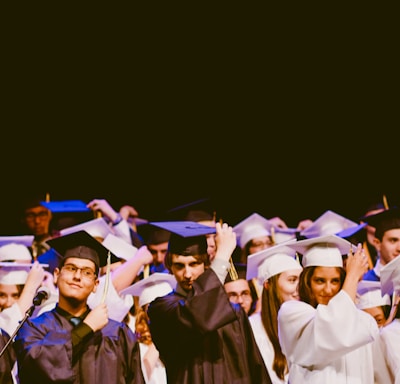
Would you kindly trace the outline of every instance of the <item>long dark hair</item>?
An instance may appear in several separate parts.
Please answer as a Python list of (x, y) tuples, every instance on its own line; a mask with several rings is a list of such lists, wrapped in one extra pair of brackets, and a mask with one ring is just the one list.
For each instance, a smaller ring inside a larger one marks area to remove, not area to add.
[[(311, 286), (311, 280), (315, 270), (317, 266), (311, 266), (309, 267), (305, 267), (302, 271), (299, 277), (299, 292), (300, 300), (305, 302), (313, 306), (314, 308), (317, 307), (318, 303), (312, 291)], [(344, 286), (343, 285), (346, 274), (344, 268), (339, 267), (335, 267), (340, 273), (340, 283), (341, 281), (340, 287)]]
[(262, 294), (261, 318), (265, 330), (274, 348), (274, 357), (272, 367), (280, 379), (284, 380), (285, 375), (288, 371), (288, 367), (286, 359), (281, 349), (278, 334), (278, 322), (277, 320), (278, 312), (283, 301), (281, 297), (278, 294), (278, 279), (281, 274), (277, 274), (268, 279), (268, 288), (263, 287)]

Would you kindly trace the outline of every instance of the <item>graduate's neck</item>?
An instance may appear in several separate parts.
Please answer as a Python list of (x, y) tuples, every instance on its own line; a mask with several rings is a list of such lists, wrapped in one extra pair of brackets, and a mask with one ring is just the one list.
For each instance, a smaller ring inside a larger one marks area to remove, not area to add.
[(76, 300), (68, 298), (64, 298), (60, 297), (59, 300), (59, 304), (58, 302), (59, 307), (66, 311), (72, 315), (78, 317), (82, 315), (86, 312), (87, 308), (87, 303), (81, 301), (77, 302)]

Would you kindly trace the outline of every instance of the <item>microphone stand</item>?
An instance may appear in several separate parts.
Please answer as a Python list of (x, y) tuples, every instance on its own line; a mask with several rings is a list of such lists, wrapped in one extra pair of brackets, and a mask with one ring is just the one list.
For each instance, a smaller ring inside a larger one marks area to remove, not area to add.
[(17, 327), (3, 348), (0, 353), (0, 358), (4, 353), (15, 337), (19, 330), (25, 322), (32, 314), (36, 306), (34, 303), (26, 312), (24, 317), (19, 323)]

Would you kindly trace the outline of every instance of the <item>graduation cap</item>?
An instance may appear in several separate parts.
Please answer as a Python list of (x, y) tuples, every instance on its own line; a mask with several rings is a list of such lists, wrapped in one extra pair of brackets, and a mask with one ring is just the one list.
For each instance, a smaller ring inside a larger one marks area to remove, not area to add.
[(357, 223), (349, 219), (330, 210), (327, 210), (312, 223), (309, 227), (299, 233), (302, 237), (310, 238), (335, 234), (344, 230), (350, 227), (358, 226)]
[(207, 253), (207, 240), (205, 235), (217, 233), (215, 228), (191, 221), (167, 221), (165, 222), (151, 222), (150, 224), (168, 231), (171, 233), (168, 246), (168, 251), (171, 253), (186, 256), (192, 256)]
[(365, 221), (371, 226), (375, 227), (375, 236), (378, 238), (382, 238), (383, 234), (387, 231), (393, 229), (400, 229), (400, 209), (397, 207), (392, 207), (392, 208), (384, 210), (374, 215), (364, 217)]
[(86, 221), (82, 223), (72, 226), (63, 229), (59, 231), (61, 236), (67, 235), (76, 232), (83, 230), (85, 231), (93, 237), (103, 240), (107, 237), (108, 234), (112, 234), (112, 230), (108, 224), (106, 223), (104, 219), (100, 217), (92, 220)]
[(358, 284), (357, 289), (356, 305), (358, 309), (364, 309), (387, 305), (391, 305), (390, 295), (386, 294), (382, 295), (381, 288), (381, 283), (378, 281), (361, 280)]
[(0, 246), (0, 262), (6, 262), (10, 261), (15, 262), (22, 262), (24, 261), (30, 263), (32, 262), (32, 256), (27, 245), (12, 242), (4, 245)]
[(361, 232), (367, 225), (367, 223), (360, 223), (360, 224), (350, 227), (347, 228), (335, 234), (338, 236), (345, 239), (349, 239)]
[(92, 260), (96, 266), (96, 270), (106, 265), (109, 251), (111, 258), (111, 264), (120, 260), (117, 257), (99, 241), (84, 230), (80, 230), (72, 233), (54, 238), (46, 241), (49, 246), (55, 249), (58, 254), (61, 255), (61, 265), (63, 265), (66, 259), (71, 257)]
[(248, 256), (247, 261), (247, 279), (257, 278), (261, 284), (262, 284), (271, 277), (288, 270), (302, 269), (301, 265), (296, 258), (296, 251), (289, 247), (286, 242), (285, 244), (279, 244), (255, 253)]
[(279, 228), (274, 228), (274, 240), (276, 244), (284, 243), (284, 242), (296, 239), (297, 233), (297, 229), (295, 228), (281, 228), (277, 227)]
[(213, 226), (215, 225), (216, 216), (216, 212), (212, 202), (210, 198), (203, 198), (175, 207), (167, 211), (168, 216), (173, 220), (189, 221), (200, 222), (201, 224)]
[(0, 262), (0, 284), (11, 285), (21, 285), (25, 284), (30, 270), (33, 264), (31, 263), (6, 262), (5, 262)]
[(347, 255), (350, 250), (354, 252), (356, 251), (357, 247), (347, 240), (335, 235), (328, 235), (324, 236), (321, 236), (309, 239), (300, 240), (295, 242), (288, 242), (286, 245), (302, 255), (302, 263), (303, 267), (314, 266), (324, 266), (329, 267), (336, 266), (343, 267), (343, 260), (342, 255)]
[(116, 256), (121, 259), (128, 260), (132, 258), (137, 252), (138, 248), (130, 244), (126, 241), (110, 233), (106, 237), (102, 242), (102, 245), (112, 252)]
[(243, 249), (249, 241), (254, 238), (259, 237), (267, 236), (271, 236), (271, 229), (273, 225), (269, 220), (262, 216), (257, 213), (254, 213), (249, 216), (234, 226), (233, 229), (237, 236), (237, 244)]
[(0, 236), (0, 246), (6, 245), (7, 244), (11, 244), (11, 243), (24, 245), (28, 247), (32, 245), (32, 243), (34, 240), (34, 236), (32, 235), (14, 235), (10, 236)]
[(174, 290), (176, 287), (177, 282), (175, 278), (172, 274), (164, 273), (154, 273), (143, 279), (138, 281), (130, 286), (124, 289), (119, 293), (122, 295), (128, 295), (128, 294), (139, 297), (138, 305), (141, 306), (148, 304), (156, 298), (162, 296), (164, 296)]
[(82, 200), (63, 200), (61, 201), (41, 201), (41, 205), (45, 207), (54, 213), (58, 213), (79, 212), (89, 212), (91, 211)]
[(141, 237), (146, 245), (157, 245), (163, 243), (168, 242), (170, 237), (170, 231), (152, 225), (148, 223), (142, 225), (137, 228), (138, 232)]
[(381, 291), (382, 295), (388, 294), (389, 295), (395, 294), (400, 295), (400, 256), (397, 256), (388, 263), (381, 268), (380, 275)]

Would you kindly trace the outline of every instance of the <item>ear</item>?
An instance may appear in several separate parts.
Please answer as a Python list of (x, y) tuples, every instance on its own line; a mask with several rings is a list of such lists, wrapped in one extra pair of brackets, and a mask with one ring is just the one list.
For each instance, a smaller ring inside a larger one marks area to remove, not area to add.
[(99, 278), (97, 278), (94, 284), (94, 286), (92, 292), (95, 293), (96, 293), (99, 283)]
[(377, 248), (378, 252), (380, 251), (381, 243), (381, 242), (378, 238), (374, 237), (373, 241), (373, 245)]
[(263, 284), (264, 289), (266, 289), (266, 291), (269, 287), (269, 282), (267, 279)]
[(58, 278), (60, 274), (60, 270), (57, 266), (54, 270), (53, 275), (53, 280), (55, 285), (57, 284)]

